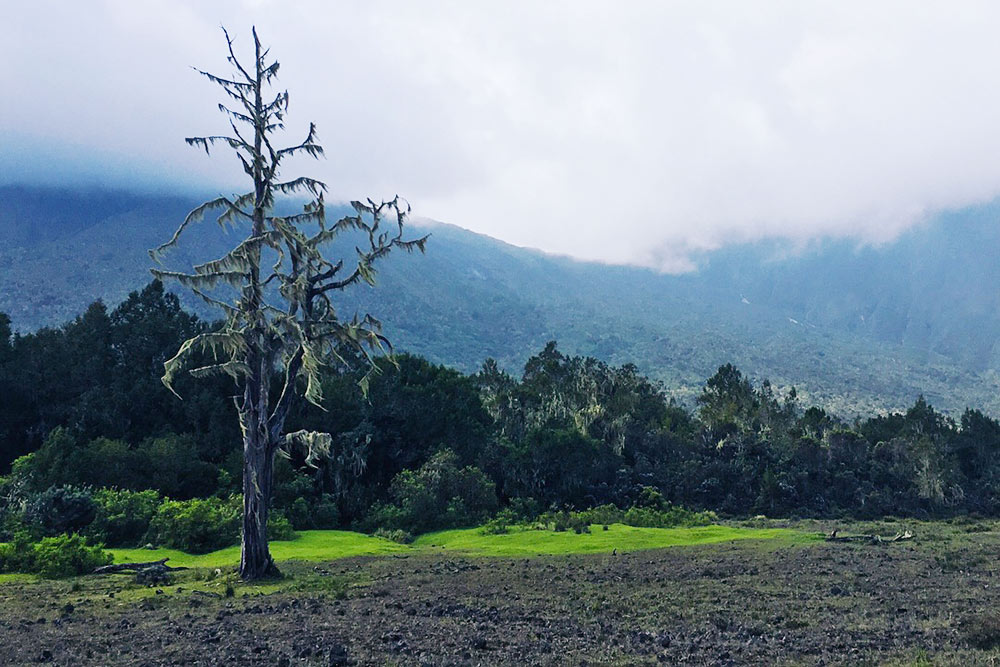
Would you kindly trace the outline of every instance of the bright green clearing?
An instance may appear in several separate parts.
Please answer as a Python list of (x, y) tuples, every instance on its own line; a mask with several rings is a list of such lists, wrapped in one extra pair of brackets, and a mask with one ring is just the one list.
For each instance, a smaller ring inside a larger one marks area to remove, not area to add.
[(716, 525), (686, 528), (646, 528), (615, 524), (606, 531), (599, 525), (591, 526), (591, 533), (558, 532), (533, 530), (518, 530), (502, 535), (482, 535), (478, 529), (451, 530), (428, 534), (417, 539), (413, 546), (427, 550), (443, 550), (458, 554), (477, 556), (504, 556), (511, 557), (584, 553), (609, 553), (615, 550), (621, 553), (669, 547), (725, 542), (744, 539), (772, 539), (779, 538), (800, 542), (813, 539), (811, 535), (788, 529), (753, 529)]
[[(349, 531), (318, 530), (299, 532), (296, 539), (288, 541), (271, 541), (270, 546), (272, 557), (277, 561), (299, 560), (306, 561), (320, 561), (364, 555), (379, 555), (412, 551), (411, 547), (387, 540)], [(170, 549), (109, 549), (116, 563), (145, 562), (169, 558), (169, 565), (192, 567), (216, 567), (233, 566), (239, 562), (240, 550), (238, 545), (202, 555), (193, 555)]]
[[(271, 552), (276, 561), (298, 560), (307, 561), (326, 561), (362, 555), (441, 553), (448, 552), (458, 555), (515, 557), (585, 553), (609, 553), (616, 550), (620, 553), (676, 546), (715, 543), (746, 539), (764, 539), (800, 543), (816, 539), (810, 534), (787, 529), (755, 529), (717, 525), (689, 528), (644, 528), (613, 524), (605, 532), (600, 525), (592, 526), (590, 534), (536, 530), (516, 530), (504, 535), (483, 535), (478, 528), (445, 531), (423, 535), (411, 545), (401, 545), (384, 539), (347, 531), (302, 531), (296, 540), (271, 542)], [(235, 546), (203, 555), (192, 555), (170, 549), (110, 549), (116, 563), (152, 561), (168, 557), (170, 565), (193, 567), (222, 567), (235, 565), (239, 559), (239, 547)]]

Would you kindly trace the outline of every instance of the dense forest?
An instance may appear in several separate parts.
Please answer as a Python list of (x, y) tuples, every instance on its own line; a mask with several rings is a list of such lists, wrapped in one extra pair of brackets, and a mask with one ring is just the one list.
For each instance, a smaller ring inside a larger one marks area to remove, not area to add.
[[(693, 407), (680, 406), (632, 365), (614, 367), (592, 358), (564, 355), (553, 341), (529, 359), (519, 378), (487, 359), (475, 374), (465, 374), (406, 353), (382, 361), (366, 398), (358, 389), (359, 374), (347, 367), (326, 369), (323, 385), (325, 411), (303, 404), (289, 419), (289, 430), (326, 431), (335, 437), (332, 457), (314, 462), (282, 457), (277, 469), (273, 536), (297, 529), (346, 527), (412, 534), (440, 528), (480, 524), (499, 514), (515, 520), (544, 512), (614, 507), (669, 512), (681, 507), (733, 516), (940, 516), (966, 512), (995, 516), (1000, 510), (1000, 423), (980, 411), (968, 408), (956, 422), (919, 397), (907, 411), (846, 421), (817, 407), (800, 405), (794, 390), (779, 394), (767, 381), (756, 386), (733, 365), (724, 365), (706, 382)], [(66, 325), (13, 335), (7, 316), (0, 316), (0, 542), (27, 528), (37, 536), (80, 531), (108, 544), (170, 543), (197, 551), (238, 540), (237, 494), (241, 460), (231, 380), (177, 380), (175, 398), (160, 382), (164, 360), (183, 340), (211, 325), (184, 311), (176, 297), (154, 281), (110, 311), (99, 301)]]
[[(802, 400), (851, 417), (888, 409), (905, 410), (921, 392), (938, 409), (956, 417), (970, 404), (1000, 415), (1000, 351), (991, 351), (1000, 334), (1000, 304), (990, 287), (1000, 281), (991, 249), (1000, 244), (999, 208), (994, 205), (942, 216), (880, 248), (859, 248), (852, 242), (819, 242), (798, 252), (781, 244), (735, 244), (704, 255), (696, 273), (670, 276), (646, 269), (582, 262), (516, 247), (454, 226), (414, 219), (414, 232), (431, 233), (431, 251), (421, 257), (401, 255), (380, 267), (377, 289), (363, 286), (344, 292), (338, 302), (343, 313), (370, 312), (383, 318), (389, 338), (401, 348), (466, 373), (475, 373), (488, 356), (509, 372), (519, 374), (529, 356), (556, 338), (563, 353), (594, 357), (613, 365), (634, 363), (641, 373), (662, 382), (678, 400), (694, 401), (707, 377), (728, 361), (753, 379), (769, 378), (776, 388), (796, 386)], [(165, 195), (29, 186), (0, 186), (0, 311), (10, 315), (13, 330), (23, 333), (63, 324), (100, 297), (111, 309), (149, 281), (148, 250), (172, 235), (178, 221), (201, 202), (190, 195)], [(171, 261), (188, 267), (227, 253), (229, 237), (209, 225), (193, 225)], [(220, 317), (219, 311), (192, 294), (180, 293), (182, 306), (204, 318)], [(347, 236), (329, 250), (350, 264), (356, 242)], [(329, 203), (331, 220), (354, 211)]]

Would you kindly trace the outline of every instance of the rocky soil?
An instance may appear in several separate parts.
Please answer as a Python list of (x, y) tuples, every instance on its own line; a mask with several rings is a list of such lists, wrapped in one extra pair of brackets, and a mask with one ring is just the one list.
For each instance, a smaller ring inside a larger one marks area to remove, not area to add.
[(236, 588), (234, 597), (195, 591), (199, 584), (181, 578), (159, 589), (139, 590), (123, 576), (87, 577), (73, 582), (0, 584), (0, 664), (115, 665), (482, 665), (687, 664), (691, 665), (834, 664), (988, 664), (1000, 658), (1000, 583), (996, 576), (1000, 535), (976, 534), (959, 543), (911, 542), (880, 546), (817, 543), (805, 546), (772, 545), (755, 541), (634, 553), (522, 559), (458, 559), (451, 557), (365, 558), (314, 565), (286, 565), (293, 578), (272, 592)]

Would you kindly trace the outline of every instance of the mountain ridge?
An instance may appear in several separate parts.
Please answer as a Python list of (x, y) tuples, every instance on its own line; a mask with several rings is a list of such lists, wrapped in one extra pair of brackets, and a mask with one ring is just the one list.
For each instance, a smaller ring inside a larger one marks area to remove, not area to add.
[[(847, 241), (826, 242), (776, 260), (774, 242), (730, 246), (704, 256), (698, 272), (673, 276), (642, 268), (585, 262), (514, 246), (440, 221), (416, 222), (432, 234), (426, 256), (392, 256), (380, 265), (378, 288), (358, 287), (341, 295), (341, 312), (369, 311), (381, 319), (396, 346), (470, 373), (490, 356), (514, 372), (548, 341), (556, 338), (565, 352), (594, 356), (615, 364), (633, 363), (681, 400), (689, 400), (720, 364), (732, 362), (755, 378), (769, 378), (778, 387), (796, 386), (805, 399), (846, 415), (869, 409), (894, 409), (909, 406), (920, 392), (939, 408), (953, 412), (972, 405), (1000, 414), (1000, 359), (996, 343), (1000, 329), (1000, 266), (993, 266), (987, 249), (1000, 242), (996, 204), (944, 215), (881, 247), (859, 247)], [(146, 196), (121, 192), (0, 186), (0, 262), (9, 269), (0, 276), (0, 311), (8, 313), (19, 331), (62, 324), (99, 297), (111, 306), (150, 280), (147, 249), (164, 241), (197, 200), (182, 196)], [(190, 230), (191, 237), (168, 259), (173, 267), (221, 255), (235, 238), (206, 221)], [(212, 316), (203, 303), (186, 298), (185, 304), (203, 316)]]

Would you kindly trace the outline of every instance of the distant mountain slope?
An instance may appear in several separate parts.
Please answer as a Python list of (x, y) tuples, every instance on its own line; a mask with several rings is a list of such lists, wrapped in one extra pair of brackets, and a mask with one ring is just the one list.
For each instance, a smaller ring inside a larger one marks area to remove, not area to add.
[[(396, 346), (471, 372), (489, 355), (513, 371), (552, 338), (567, 352), (596, 356), (616, 364), (632, 362), (681, 398), (690, 398), (721, 363), (732, 362), (756, 378), (768, 377), (778, 386), (795, 385), (808, 399), (845, 414), (872, 407), (904, 407), (922, 391), (935, 406), (954, 411), (973, 404), (1000, 415), (1000, 364), (996, 343), (1000, 329), (1000, 262), (993, 262), (993, 250), (1000, 241), (996, 208), (986, 207), (944, 217), (909, 233), (893, 245), (857, 250), (848, 243), (824, 243), (792, 256), (778, 244), (759, 244), (727, 248), (704, 257), (705, 268), (695, 274), (668, 276), (644, 269), (579, 262), (516, 247), (449, 225), (430, 223), (425, 227), (432, 235), (426, 255), (396, 256), (381, 264), (378, 288), (359, 287), (343, 295), (342, 312), (368, 310), (382, 318)], [(8, 313), (21, 331), (62, 323), (98, 297), (112, 304), (149, 280), (147, 249), (164, 240), (195, 201), (182, 197), (143, 197), (128, 193), (80, 192), (20, 187), (0, 188), (0, 309)], [(234, 238), (205, 221), (170, 260), (180, 265), (217, 256)], [(202, 303), (187, 303), (206, 316)]]

